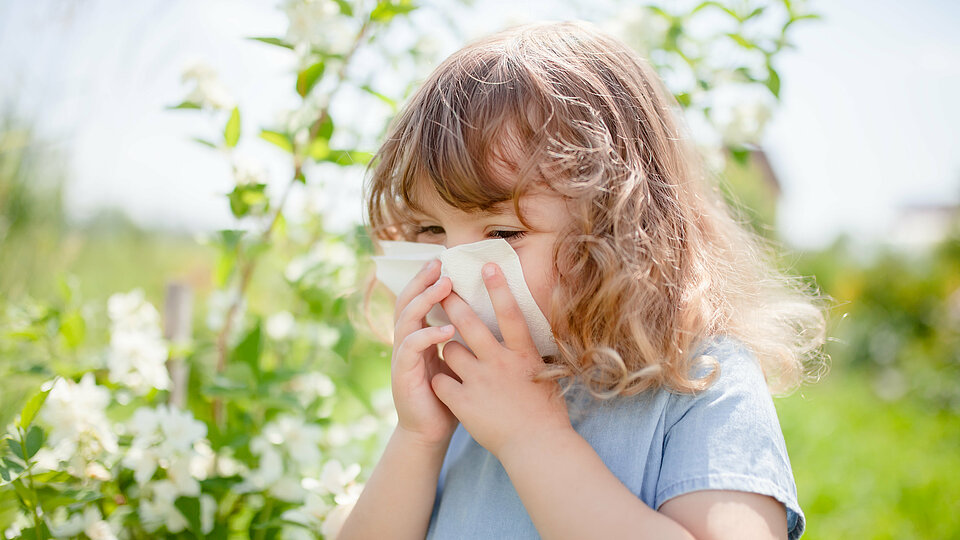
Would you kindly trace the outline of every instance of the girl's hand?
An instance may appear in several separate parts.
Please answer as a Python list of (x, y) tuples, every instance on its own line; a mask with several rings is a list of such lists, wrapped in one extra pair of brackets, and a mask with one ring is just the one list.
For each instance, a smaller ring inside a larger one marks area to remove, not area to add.
[(452, 292), (452, 283), (448, 277), (437, 279), (440, 273), (440, 261), (434, 260), (426, 264), (397, 297), (393, 353), (391, 363), (391, 383), (394, 402), (398, 416), (398, 428), (407, 431), (427, 446), (436, 446), (448, 443), (457, 425), (457, 419), (444, 403), (437, 398), (430, 385), (431, 380), (436, 374), (445, 373), (449, 376), (456, 376), (439, 358), (437, 345), (453, 337), (454, 331), (451, 325), (444, 327), (431, 327), (426, 324), (425, 317), (432, 307)]
[[(447, 405), (477, 442), (498, 457), (504, 448), (550, 431), (572, 429), (565, 399), (560, 396), (557, 382), (533, 382), (532, 377), (543, 363), (531, 336), (528, 327), (500, 269), (492, 262), (483, 267), (486, 284), (504, 340), (502, 345), (461, 297), (453, 292), (440, 303), (474, 354), (460, 343), (451, 341), (443, 347), (443, 358), (461, 380), (443, 373), (433, 376), (431, 380), (436, 396)], [(489, 276), (487, 270), (494, 270)]]

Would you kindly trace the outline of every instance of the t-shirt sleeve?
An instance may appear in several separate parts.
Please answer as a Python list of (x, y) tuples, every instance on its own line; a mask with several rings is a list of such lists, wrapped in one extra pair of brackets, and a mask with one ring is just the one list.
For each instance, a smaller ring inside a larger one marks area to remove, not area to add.
[[(789, 540), (799, 539), (805, 527), (805, 519), (797, 501), (796, 486), (776, 411), (761, 370), (753, 354), (739, 342), (731, 339), (722, 341), (707, 348), (705, 352), (716, 358), (720, 366), (720, 375), (709, 388), (695, 395), (683, 394), (672, 395), (666, 410), (663, 456), (655, 500), (656, 510), (669, 499), (685, 493), (701, 490), (730, 490), (752, 492), (774, 497), (785, 505)], [(700, 368), (699, 375), (708, 372), (710, 368)]]

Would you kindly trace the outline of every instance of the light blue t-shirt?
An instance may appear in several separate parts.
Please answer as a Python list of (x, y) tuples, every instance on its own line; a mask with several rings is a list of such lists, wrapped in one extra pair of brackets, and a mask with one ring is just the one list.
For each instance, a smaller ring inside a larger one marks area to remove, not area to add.
[[(774, 405), (755, 357), (742, 343), (732, 338), (714, 338), (701, 349), (718, 360), (721, 373), (712, 386), (697, 395), (671, 393), (662, 389), (606, 401), (595, 400), (580, 384), (571, 389), (566, 398), (573, 428), (588, 441), (614, 475), (648, 506), (656, 510), (666, 501), (681, 494), (708, 489), (747, 491), (771, 496), (785, 504), (789, 540), (800, 538), (806, 523), (798, 503), (794, 478)], [(427, 536), (428, 540), (508, 538), (519, 539), (540, 537), (500, 461), (474, 440), (461, 424), (453, 435), (442, 465)], [(708, 369), (700, 368), (697, 374), (707, 373)]]

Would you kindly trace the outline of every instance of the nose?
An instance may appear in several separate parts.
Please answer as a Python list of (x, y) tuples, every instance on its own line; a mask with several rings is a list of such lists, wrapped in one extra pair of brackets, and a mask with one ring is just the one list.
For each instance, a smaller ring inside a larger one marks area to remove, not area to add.
[(448, 230), (444, 244), (447, 249), (461, 245), (473, 243), (486, 239), (481, 235), (470, 232), (451, 233)]

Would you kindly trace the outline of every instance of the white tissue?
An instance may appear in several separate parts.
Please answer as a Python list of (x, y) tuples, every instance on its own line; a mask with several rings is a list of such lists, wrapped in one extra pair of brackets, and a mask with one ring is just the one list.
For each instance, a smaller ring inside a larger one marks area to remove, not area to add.
[[(506, 240), (497, 238), (457, 246), (448, 249), (441, 245), (425, 243), (393, 241), (379, 241), (385, 254), (372, 257), (376, 265), (376, 277), (398, 296), (428, 260), (438, 258), (441, 263), (441, 276), (447, 276), (451, 279), (454, 291), (468, 304), (496, 338), (502, 342), (502, 335), (497, 324), (496, 315), (481, 275), (481, 267), (488, 262), (496, 263), (504, 273), (509, 287), (526, 321), (534, 342), (541, 356), (555, 355), (558, 350), (548, 321), (535, 302), (523, 276), (522, 268), (517, 254)], [(432, 326), (441, 326), (451, 323), (438, 303), (426, 316), (426, 322)], [(458, 330), (452, 339), (467, 346)]]

